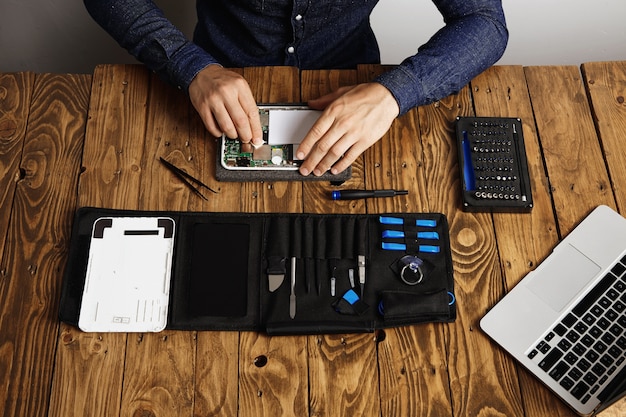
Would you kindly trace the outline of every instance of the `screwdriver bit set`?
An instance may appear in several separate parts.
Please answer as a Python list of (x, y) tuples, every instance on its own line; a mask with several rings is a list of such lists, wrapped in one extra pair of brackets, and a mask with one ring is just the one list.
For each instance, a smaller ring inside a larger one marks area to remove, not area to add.
[(456, 136), (462, 183), (462, 202), (464, 211), (519, 212), (529, 212), (533, 205), (530, 180), (523, 136), (521, 119), (515, 118), (484, 117), (458, 117), (456, 121)]

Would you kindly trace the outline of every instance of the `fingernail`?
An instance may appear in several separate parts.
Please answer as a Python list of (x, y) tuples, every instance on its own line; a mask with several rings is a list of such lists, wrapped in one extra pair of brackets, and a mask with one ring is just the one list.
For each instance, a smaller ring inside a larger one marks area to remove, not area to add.
[(296, 156), (297, 159), (299, 160), (303, 160), (305, 156), (303, 152), (298, 152)]
[(309, 175), (309, 171), (305, 168), (300, 168), (300, 173), (304, 176), (305, 176)]
[(315, 176), (321, 176), (322, 174), (321, 170), (317, 168), (313, 171), (313, 172)]

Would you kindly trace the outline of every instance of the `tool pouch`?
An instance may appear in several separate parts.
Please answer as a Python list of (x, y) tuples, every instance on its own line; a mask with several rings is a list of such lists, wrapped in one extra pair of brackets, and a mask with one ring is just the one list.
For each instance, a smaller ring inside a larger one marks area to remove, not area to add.
[[(276, 334), (314, 334), (372, 332), (377, 329), (428, 322), (451, 322), (457, 317), (447, 221), (444, 215), (435, 213), (354, 214), (216, 213), (130, 211), (95, 208), (80, 208), (74, 220), (68, 265), (65, 270), (60, 309), (60, 319), (71, 324), (78, 324), (94, 222), (101, 218), (166, 216), (174, 220), (176, 229), (167, 315), (167, 328), (186, 330), (250, 330)], [(419, 265), (428, 265), (419, 284), (409, 285), (401, 278), (403, 257), (408, 255), (420, 259)], [(292, 265), (295, 261), (295, 317), (290, 316)], [(393, 224), (381, 223), (381, 216), (398, 220)], [(425, 242), (418, 238), (419, 231), (421, 236), (429, 236)], [(365, 271), (365, 283), (360, 286)], [(358, 262), (364, 260), (364, 269)]]

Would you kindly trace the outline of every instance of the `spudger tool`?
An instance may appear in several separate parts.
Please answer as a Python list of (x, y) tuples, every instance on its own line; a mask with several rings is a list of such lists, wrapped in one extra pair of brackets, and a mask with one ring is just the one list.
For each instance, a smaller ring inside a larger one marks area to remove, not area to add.
[[(173, 173), (189, 188), (197, 195), (203, 199), (208, 201), (207, 197), (206, 197), (197, 189), (203, 187), (214, 193), (218, 192), (214, 190), (208, 186), (186, 172), (172, 164), (166, 160), (162, 157), (160, 157), (160, 161)], [(196, 183), (197, 187), (194, 185)]]

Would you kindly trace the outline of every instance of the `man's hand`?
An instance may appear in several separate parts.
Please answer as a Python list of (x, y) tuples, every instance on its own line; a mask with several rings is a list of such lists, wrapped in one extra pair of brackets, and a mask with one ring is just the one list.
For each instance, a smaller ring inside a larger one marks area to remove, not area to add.
[(304, 160), (300, 168), (300, 174), (307, 175), (312, 172), (316, 177), (321, 175), (330, 169), (332, 174), (337, 174), (348, 168), (356, 158), (385, 134), (399, 113), (399, 107), (393, 95), (383, 85), (376, 83), (368, 83), (355, 86), (341, 88), (332, 93), (314, 100), (309, 101), (309, 107), (325, 110), (300, 144), (296, 154), (298, 159)]
[(255, 145), (262, 145), (262, 131), (257, 106), (249, 86), (245, 79), (235, 72), (225, 69), (219, 65), (210, 65), (197, 74), (189, 87), (190, 100), (202, 119), (207, 130), (214, 136), (219, 137), (224, 133), (230, 138), (238, 138), (245, 143), (251, 142)]

